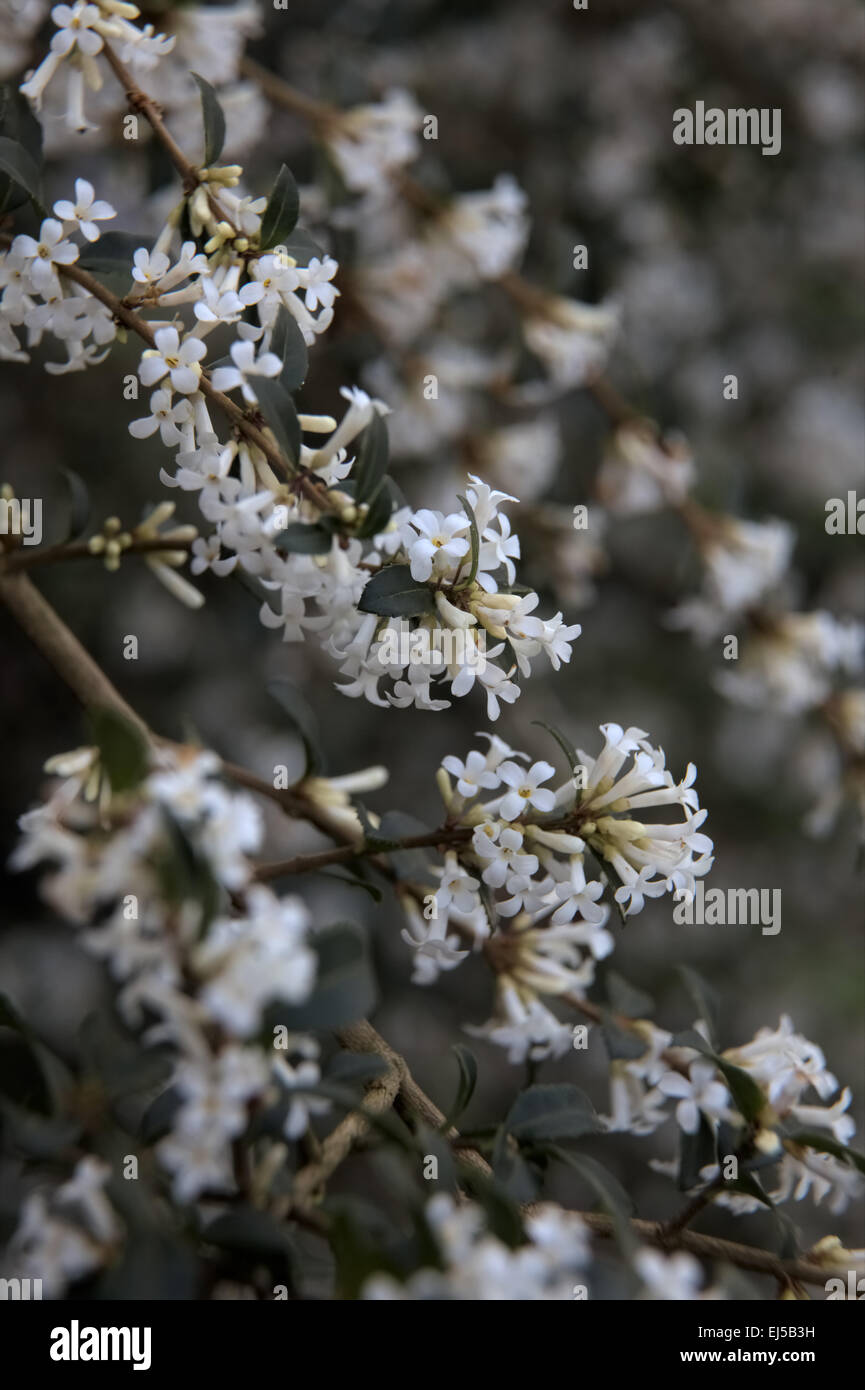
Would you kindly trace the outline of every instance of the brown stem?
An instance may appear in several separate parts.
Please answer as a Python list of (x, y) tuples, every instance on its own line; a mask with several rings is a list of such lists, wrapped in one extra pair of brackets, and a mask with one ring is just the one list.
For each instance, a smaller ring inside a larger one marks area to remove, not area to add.
[[(89, 559), (100, 560), (105, 558), (104, 552), (91, 550), (89, 540), (62, 543), (28, 550), (19, 547), (5, 555), (0, 549), (0, 574), (12, 574), (38, 567), (72, 560)], [(170, 541), (166, 538), (134, 539), (120, 551), (120, 557), (132, 554), (157, 554), (175, 551), (191, 551), (193, 540)]]
[(185, 194), (191, 194), (200, 182), (198, 170), (187, 157), (169, 132), (162, 119), (162, 109), (152, 98), (139, 87), (128, 68), (123, 64), (109, 44), (105, 41), (102, 51), (109, 65), (123, 87), (130, 107), (143, 115), (151, 127), (156, 137), (163, 146), (181, 177)]
[[(282, 454), (270, 437), (249, 416), (240, 406), (227, 395), (214, 388), (206, 371), (202, 371), (198, 387), (206, 398), (215, 405), (237, 430), (259, 449), (275, 470), (283, 476), (295, 480), (295, 484), (307, 499), (323, 511), (333, 511), (334, 507), (328, 497), (326, 486), (304, 473), (297, 475), (297, 470)], [(85, 289), (108, 308), (117, 320), (147, 343), (150, 348), (155, 348), (154, 329), (117, 296), (110, 291), (91, 273), (74, 264), (59, 268), (62, 275)]]

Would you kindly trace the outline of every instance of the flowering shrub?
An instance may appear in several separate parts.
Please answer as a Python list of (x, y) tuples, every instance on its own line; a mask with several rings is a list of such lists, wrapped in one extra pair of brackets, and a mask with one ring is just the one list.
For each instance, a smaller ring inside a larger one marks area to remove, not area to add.
[[(173, 497), (150, 503), (137, 525), (119, 488), (103, 525), (30, 550), (28, 501), (3, 488), (0, 599), (88, 711), (88, 744), (51, 754), (38, 804), (22, 807), (10, 869), (33, 872), (41, 899), (103, 970), (108, 997), (83, 1020), (73, 1049), (50, 1048), (17, 1000), (3, 1004), (0, 1024), (34, 1084), (0, 1097), (19, 1201), (1, 1265), (4, 1277), (41, 1279), (47, 1297), (191, 1297), (319, 1298), (315, 1260), (299, 1256), (299, 1231), (336, 1257), (324, 1296), (376, 1300), (571, 1300), (609, 1287), (597, 1245), (615, 1237), (616, 1298), (710, 1300), (739, 1297), (736, 1268), (774, 1277), (760, 1292), (800, 1298), (861, 1259), (832, 1231), (804, 1242), (787, 1208), (807, 1199), (834, 1219), (862, 1197), (864, 1159), (853, 1149), (852, 1094), (785, 1012), (742, 1040), (720, 1031), (713, 988), (686, 968), (691, 1026), (684, 1030), (609, 964), (628, 955), (638, 916), (655, 900), (690, 904), (716, 861), (693, 763), (672, 770), (650, 731), (607, 721), (586, 752), (574, 745), (563, 668), (576, 670), (615, 528), (665, 518), (693, 542), (695, 568), (663, 622), (735, 660), (705, 681), (733, 704), (787, 721), (793, 743), (815, 715), (828, 771), (804, 818), (810, 831), (829, 831), (852, 801), (863, 812), (863, 625), (825, 610), (798, 608), (790, 573), (797, 532), (787, 521), (742, 519), (694, 498), (698, 473), (687, 442), (632, 409), (604, 374), (621, 326), (620, 306), (540, 290), (519, 272), (530, 238), (529, 198), (513, 177), (499, 170), (487, 191), (445, 193), (410, 174), (432, 118), (403, 87), (346, 110), (303, 94), (243, 54), (259, 23), (253, 4), (165, 7), (158, 26), (126, 0), (6, 6), (13, 42), (0, 114), (0, 356), (14, 365), (39, 357), (50, 376), (97, 372), (131, 403), (126, 447)], [(404, 728), (447, 729), (459, 706), (527, 743), (534, 723), (548, 740), (543, 757), (514, 748), (490, 728), (468, 749), (460, 724), (443, 758), (418, 737), (412, 772), (444, 805), (435, 825), (417, 819), (418, 797), (395, 784), (390, 812), (365, 805), (390, 779), (379, 764), (329, 776), (314, 710), (293, 681), (270, 683), (304, 765), (278, 761), (266, 776), (234, 762), (245, 742), (227, 726), (221, 755), (195, 734), (169, 739), (130, 706), (28, 577), (37, 564), (97, 558), (113, 573), (135, 555), (185, 609), (246, 589), (271, 647), (307, 647), (315, 682), (370, 705), (396, 744)], [(328, 874), (375, 899), (393, 893), (401, 916), (399, 966), (418, 1013), (471, 971), (473, 1012), (459, 1024), (508, 1075), (506, 1100), (488, 1125), (462, 1123), (485, 1064), (457, 1040), (458, 1091), (440, 1110), (365, 1016), (387, 999), (365, 931), (329, 917), (306, 877)], [(558, 405), (576, 390), (596, 400), (611, 424), (590, 506), (540, 502), (559, 470)], [(281, 160), (257, 177), (268, 100), (306, 121), (326, 155), (326, 176), (301, 190)], [(668, 1216), (650, 1225), (614, 1173), (624, 1137), (669, 1188)], [(113, 141), (146, 141), (172, 171), (134, 214)], [(399, 1173), (375, 1221), (330, 1181), (369, 1159)], [(376, 355), (345, 379), (338, 349), (341, 316), (376, 335)], [(579, 688), (589, 727), (619, 705), (612, 679), (600, 695)], [(327, 371), (338, 416), (303, 408), (318, 370)], [(522, 521), (550, 562), (524, 583)], [(773, 1229), (764, 1246), (729, 1229), (762, 1209)], [(713, 1208), (727, 1219), (724, 1239), (704, 1242), (691, 1226)], [(483, 347), (451, 330), (463, 311), (485, 326)], [(135, 1265), (146, 1242), (160, 1249), (155, 1286)], [(100, 156), (86, 178), (70, 152), (77, 137)], [(417, 462), (450, 457), (434, 495)], [(514, 331), (495, 336), (503, 303)], [(569, 1178), (580, 1197), (552, 1200)]]

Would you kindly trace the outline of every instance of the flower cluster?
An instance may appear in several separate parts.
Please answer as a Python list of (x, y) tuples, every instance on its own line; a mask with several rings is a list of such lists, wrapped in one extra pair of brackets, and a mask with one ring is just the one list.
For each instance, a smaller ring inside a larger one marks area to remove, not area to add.
[[(711, 869), (712, 842), (699, 830), (707, 813), (699, 809), (692, 764), (678, 783), (666, 767), (663, 751), (652, 746), (643, 730), (602, 725), (605, 743), (597, 758), (574, 750), (579, 761), (559, 786), (546, 786), (555, 776), (554, 766), (508, 747), (499, 737), (487, 734), (488, 749), (471, 751), (464, 761), (449, 754), (437, 776), (455, 843), (438, 870), (439, 886), (422, 910), (408, 894), (404, 900), (410, 924), (402, 935), (415, 951), (415, 979), (423, 984), (459, 964), (470, 948), (482, 946), (497, 976), (497, 1014), (480, 1032), (508, 1049), (512, 1060), (562, 1054), (571, 1044), (571, 1029), (556, 1018), (542, 997), (582, 998), (594, 980), (595, 962), (609, 955), (615, 943), (606, 926), (610, 909), (601, 899), (607, 887), (625, 916), (641, 911), (646, 897), (694, 892), (696, 878)], [(641, 819), (645, 810), (666, 805), (679, 807), (682, 819), (668, 824)]]
[(457, 1205), (448, 1194), (436, 1194), (426, 1205), (425, 1218), (441, 1257), (439, 1269), (421, 1268), (403, 1284), (389, 1275), (377, 1274), (367, 1280), (361, 1297), (377, 1301), (424, 1301), (573, 1300), (575, 1283), (580, 1283), (590, 1262), (589, 1233), (580, 1216), (550, 1204), (542, 1204), (525, 1220), (526, 1243), (512, 1250), (486, 1228), (485, 1213), (471, 1201)]
[[(296, 1005), (308, 998), (315, 982), (316, 964), (306, 910), (297, 898), (278, 898), (268, 887), (254, 882), (249, 856), (261, 846), (262, 826), (259, 810), (248, 794), (230, 791), (219, 778), (220, 762), (211, 752), (160, 747), (139, 786), (120, 793), (113, 791), (95, 748), (84, 748), (51, 760), (46, 769), (61, 779), (47, 802), (21, 817), (22, 838), (11, 859), (15, 869), (50, 864), (40, 883), (43, 896), (61, 916), (81, 927), (87, 948), (105, 961), (118, 986), (117, 1005), (125, 1021), (151, 1044), (169, 1044), (176, 1057), (173, 1083), (178, 1101), (169, 1134), (158, 1145), (160, 1160), (175, 1174), (174, 1191), (177, 1200), (190, 1201), (205, 1189), (228, 1193), (233, 1187), (229, 1146), (248, 1127), (250, 1104), (276, 1106), (298, 1085), (317, 1081), (316, 1043), (302, 1036), (285, 1038), (284, 1051), (308, 1059), (300, 1076), (276, 1053), (266, 1057), (258, 1042), (264, 1008), (274, 1000)], [(294, 1139), (306, 1126), (306, 1113), (294, 1106), (286, 1114), (285, 1133)]]
[[(655, 1131), (669, 1120), (669, 1101), (675, 1102), (675, 1120), (685, 1136), (695, 1136), (704, 1125), (717, 1137), (720, 1125), (741, 1137), (751, 1133), (746, 1145), (761, 1167), (777, 1163), (776, 1175), (766, 1192), (774, 1204), (810, 1195), (817, 1204), (827, 1197), (830, 1211), (840, 1213), (863, 1192), (863, 1177), (854, 1165), (827, 1149), (850, 1144), (856, 1125), (848, 1112), (853, 1095), (828, 1071), (822, 1050), (796, 1031), (790, 1018), (783, 1015), (776, 1029), (761, 1028), (750, 1043), (723, 1050), (716, 1059), (710, 1050), (685, 1046), (647, 1020), (627, 1020), (627, 1031), (634, 1041), (643, 1043), (644, 1051), (636, 1056), (610, 1060), (610, 1114), (605, 1121), (608, 1130), (642, 1135)], [(715, 1199), (737, 1213), (750, 1213), (763, 1205), (759, 1196), (721, 1190)], [(742, 1114), (743, 1092), (734, 1094), (740, 1072), (759, 1089), (748, 1099), (749, 1115)], [(721, 1167), (710, 1164), (699, 1171), (702, 1183), (718, 1181)], [(656, 1161), (651, 1165), (661, 1172), (675, 1177), (677, 1164)], [(694, 1032), (707, 1039), (707, 1024), (698, 1020)], [(821, 1151), (819, 1134), (826, 1134), (827, 1151)], [(727, 1148), (733, 1153), (739, 1141), (727, 1141)]]

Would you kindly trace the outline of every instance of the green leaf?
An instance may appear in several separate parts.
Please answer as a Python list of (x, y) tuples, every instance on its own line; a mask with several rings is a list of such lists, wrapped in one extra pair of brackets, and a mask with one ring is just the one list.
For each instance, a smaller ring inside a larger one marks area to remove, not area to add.
[(588, 1097), (576, 1087), (568, 1083), (531, 1086), (517, 1097), (504, 1122), (506, 1130), (520, 1142), (572, 1139), (600, 1131), (601, 1124)]
[(201, 1231), (202, 1241), (241, 1256), (252, 1258), (256, 1264), (263, 1264), (275, 1275), (282, 1277), (282, 1282), (291, 1275), (295, 1251), (287, 1228), (268, 1213), (242, 1203), (219, 1216)]
[(262, 218), (259, 247), (264, 251), (284, 242), (295, 228), (299, 210), (299, 196), (294, 177), (283, 163), (275, 182)]
[(726, 1080), (737, 1109), (748, 1123), (757, 1122), (767, 1105), (767, 1099), (759, 1085), (749, 1073), (719, 1057), (715, 1057), (714, 1061)]
[(548, 1152), (575, 1170), (596, 1194), (604, 1210), (612, 1219), (616, 1236), (621, 1249), (627, 1252), (635, 1248), (637, 1242), (629, 1220), (634, 1211), (634, 1203), (619, 1181), (604, 1166), (585, 1154), (550, 1146)]
[(741, 1171), (739, 1177), (735, 1179), (724, 1180), (723, 1187), (723, 1192), (734, 1192), (749, 1196), (759, 1201), (770, 1210), (774, 1210), (774, 1204), (755, 1177), (747, 1171)]
[(0, 1097), (0, 1114), (3, 1120), (4, 1142), (13, 1149), (35, 1159), (42, 1160), (54, 1159), (75, 1144), (81, 1134), (81, 1125), (72, 1119), (39, 1114), (27, 1109), (4, 1097)]
[(409, 565), (387, 565), (373, 575), (364, 588), (357, 605), (360, 611), (390, 617), (410, 617), (436, 613), (433, 597), (428, 587), (413, 579)]
[(374, 411), (372, 418), (360, 436), (352, 476), (356, 485), (355, 500), (357, 504), (368, 502), (375, 497), (381, 486), (386, 473), (389, 459), (389, 444), (387, 427), (378, 411)]
[[(23, 148), (37, 171), (41, 171), (43, 161), (42, 152), (42, 130), (29, 105), (14, 83), (0, 84), (0, 135)], [(0, 213), (11, 212), (27, 201), (27, 194), (14, 179), (3, 176), (0, 180)]]
[(361, 521), (355, 528), (355, 535), (360, 538), (368, 538), (382, 533), (387, 527), (394, 509), (397, 504), (394, 496), (394, 488), (391, 479), (386, 477), (372, 500), (368, 505), (368, 511)]
[(276, 549), (283, 552), (318, 555), (330, 553), (332, 547), (334, 530), (329, 521), (323, 520), (314, 523), (292, 522), (273, 540)]
[(865, 1173), (865, 1156), (835, 1140), (827, 1135), (811, 1132), (798, 1132), (787, 1135), (788, 1139), (796, 1144), (829, 1154), (846, 1164), (857, 1168), (860, 1172)]
[[(510, 1248), (515, 1249), (522, 1245), (526, 1238), (519, 1206), (498, 1180), (475, 1167), (462, 1166), (460, 1172), (460, 1184), (485, 1210), (489, 1231)], [(455, 1155), (459, 1160), (459, 1151)]]
[(698, 1011), (699, 1018), (704, 1021), (708, 1028), (710, 1041), (713, 1046), (717, 1046), (720, 1002), (717, 992), (692, 968), (685, 966), (678, 966), (678, 972), (690, 996)]
[(533, 720), (532, 724), (546, 730), (555, 740), (563, 752), (567, 761), (569, 774), (573, 776), (573, 769), (579, 765), (578, 755), (574, 746), (558, 728), (541, 720)]
[(162, 814), (165, 836), (163, 844), (154, 857), (154, 867), (159, 879), (162, 893), (168, 901), (178, 905), (197, 903), (200, 909), (199, 931), (203, 932), (216, 915), (223, 897), (223, 892), (213, 873), (209, 860), (193, 842), (184, 828), (167, 808), (163, 807)]
[(62, 467), (61, 471), (69, 489), (70, 497), (70, 509), (65, 538), (67, 541), (79, 538), (87, 527), (92, 508), (88, 487), (78, 473), (66, 467)]
[(319, 932), (310, 943), (318, 954), (318, 968), (315, 988), (310, 998), (299, 1006), (276, 1002), (267, 1011), (267, 1032), (272, 1039), (272, 1027), (282, 1024), (293, 1032), (309, 1029), (337, 1028), (366, 1016), (374, 1007), (377, 993), (370, 960), (367, 939), (358, 927), (346, 924), (339, 924)]
[(147, 745), (143, 735), (135, 725), (112, 709), (105, 708), (91, 711), (90, 718), (94, 734), (94, 741), (98, 747), (101, 765), (107, 776), (113, 792), (122, 793), (136, 789), (147, 775), (149, 768), (149, 755)]
[(309, 705), (300, 692), (292, 683), (282, 680), (268, 682), (267, 692), (280, 706), (288, 716), (295, 731), (302, 741), (306, 756), (305, 777), (323, 775), (326, 767), (319, 731), (318, 722)]
[(143, 1048), (112, 1013), (103, 1011), (89, 1014), (84, 1020), (79, 1031), (80, 1044), (85, 1063), (102, 1082), (111, 1101), (119, 1101), (164, 1084), (173, 1068), (166, 1051), (153, 1047)]
[(476, 579), (479, 561), (480, 537), (474, 511), (465, 497), (458, 495), (458, 499), (462, 505), (470, 522), (471, 564), (469, 573), (466, 579), (461, 582), (459, 587), (469, 587)]
[(441, 1127), (442, 1132), (446, 1132), (458, 1119), (468, 1105), (473, 1095), (477, 1082), (478, 1069), (476, 1058), (469, 1048), (461, 1044), (454, 1044), (450, 1050), (455, 1054), (459, 1070), (459, 1081), (455, 1101)]
[(209, 168), (217, 163), (224, 145), (226, 130), (225, 116), (215, 91), (211, 84), (196, 72), (190, 72), (198, 87), (200, 92), (204, 130), (204, 167)]
[(715, 1145), (713, 1131), (705, 1115), (701, 1113), (699, 1129), (693, 1134), (682, 1133), (680, 1143), (680, 1157), (678, 1179), (678, 1186), (681, 1191), (688, 1191), (700, 1185), (701, 1181), (700, 1175), (701, 1169), (715, 1164)]
[(302, 333), (294, 317), (281, 305), (271, 337), (270, 350), (284, 363), (278, 379), (287, 392), (293, 392), (299, 388), (305, 379), (308, 368), (308, 350)]
[(146, 1109), (139, 1123), (139, 1136), (144, 1144), (149, 1145), (153, 1144), (172, 1129), (175, 1116), (183, 1103), (182, 1096), (176, 1087), (170, 1086), (157, 1096)]
[[(4, 136), (0, 136), (0, 173), (6, 177), (0, 183), (0, 195), (6, 179), (26, 194), (40, 213), (44, 211), (41, 199), (41, 178), (39, 169), (22, 143)], [(3, 201), (8, 197), (8, 186)]]
[(261, 414), (275, 436), (278, 446), (289, 462), (295, 465), (299, 462), (301, 443), (301, 430), (294, 401), (278, 379), (256, 377), (255, 390)]
[(613, 1009), (618, 1013), (632, 1019), (644, 1019), (654, 1010), (654, 1002), (648, 994), (633, 986), (614, 970), (608, 970), (605, 980), (608, 1001)]

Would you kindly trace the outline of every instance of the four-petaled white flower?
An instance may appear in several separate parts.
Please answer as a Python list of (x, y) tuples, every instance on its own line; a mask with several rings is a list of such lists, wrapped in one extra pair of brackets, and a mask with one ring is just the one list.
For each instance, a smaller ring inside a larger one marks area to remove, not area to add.
[(545, 761), (536, 762), (526, 769), (511, 761), (505, 761), (498, 769), (498, 776), (511, 790), (502, 798), (498, 813), (506, 820), (513, 821), (525, 815), (531, 806), (543, 813), (554, 810), (555, 796), (553, 790), (541, 788), (540, 784), (554, 775), (555, 769)]
[(95, 199), (95, 191), (92, 185), (86, 180), (78, 178), (75, 182), (75, 204), (67, 200), (60, 200), (54, 204), (53, 212), (66, 223), (72, 223), (90, 243), (97, 241), (100, 235), (100, 229), (95, 225), (99, 221), (110, 220), (116, 216), (116, 210), (107, 202)]
[(464, 763), (453, 755), (446, 756), (441, 765), (457, 779), (457, 790), (462, 797), (472, 797), (477, 795), (481, 789), (493, 789), (499, 785), (499, 779), (495, 772), (489, 770), (485, 756), (477, 750), (472, 750), (467, 756)]
[(169, 389), (161, 388), (152, 394), (150, 402), (151, 414), (130, 422), (128, 429), (133, 437), (141, 439), (150, 437), (159, 429), (162, 442), (169, 447), (179, 444), (183, 441), (183, 432), (180, 427), (189, 423), (194, 416), (190, 402), (185, 398), (172, 406), (172, 393)]
[(12, 255), (25, 257), (30, 262), (29, 271), (32, 287), (38, 293), (45, 296), (57, 291), (57, 277), (56, 266), (70, 265), (78, 259), (79, 251), (75, 244), (64, 238), (62, 222), (47, 217), (42, 223), (38, 241), (28, 235), (22, 234), (15, 237), (11, 247)]
[(714, 1066), (707, 1062), (692, 1062), (688, 1077), (678, 1072), (670, 1071), (661, 1076), (657, 1084), (663, 1094), (679, 1100), (676, 1110), (676, 1120), (686, 1134), (695, 1134), (699, 1128), (701, 1114), (705, 1114), (710, 1120), (728, 1117), (730, 1096), (726, 1086), (717, 1079)]
[(278, 375), (282, 365), (279, 358), (273, 353), (267, 352), (260, 354), (256, 359), (254, 343), (245, 341), (236, 341), (231, 345), (230, 354), (234, 363), (234, 367), (217, 367), (212, 374), (212, 384), (217, 391), (227, 392), (240, 386), (244, 399), (250, 404), (257, 404), (257, 399), (254, 389), (249, 383), (248, 378), (258, 376), (272, 378)]
[(139, 376), (145, 386), (153, 385), (168, 373), (173, 388), (184, 394), (190, 394), (198, 389), (201, 372), (199, 363), (206, 353), (206, 348), (199, 338), (189, 336), (181, 343), (178, 331), (173, 325), (156, 330), (154, 337), (156, 348), (143, 354), (139, 368)]

